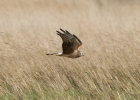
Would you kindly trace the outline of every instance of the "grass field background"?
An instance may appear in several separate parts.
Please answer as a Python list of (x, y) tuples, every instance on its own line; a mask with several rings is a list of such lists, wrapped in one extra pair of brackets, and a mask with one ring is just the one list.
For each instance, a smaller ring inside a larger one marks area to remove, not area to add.
[[(66, 0), (27, 0), (29, 1), (21, 0), (4, 0), (0, 2), (0, 100), (71, 100), (140, 100), (140, 0)], [(56, 33), (59, 28), (66, 29), (80, 38), (83, 43), (82, 47), (80, 49), (84, 54), (85, 56), (75, 59), (65, 58), (67, 57), (49, 56), (45, 55), (48, 53), (60, 52), (62, 40)]]

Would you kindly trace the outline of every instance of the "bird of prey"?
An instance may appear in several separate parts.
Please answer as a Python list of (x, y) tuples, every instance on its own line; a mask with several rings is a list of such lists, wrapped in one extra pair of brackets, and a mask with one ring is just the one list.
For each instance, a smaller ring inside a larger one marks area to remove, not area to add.
[(79, 49), (79, 48), (82, 44), (81, 40), (76, 36), (73, 34), (72, 34), (66, 30), (64, 32), (64, 30), (60, 28), (61, 31), (55, 31), (57, 32), (57, 36), (58, 34), (62, 39), (63, 43), (62, 44), (62, 52), (58, 53), (46, 54), (48, 55), (52, 55), (63, 56), (71, 58), (77, 58), (85, 55), (77, 49)]

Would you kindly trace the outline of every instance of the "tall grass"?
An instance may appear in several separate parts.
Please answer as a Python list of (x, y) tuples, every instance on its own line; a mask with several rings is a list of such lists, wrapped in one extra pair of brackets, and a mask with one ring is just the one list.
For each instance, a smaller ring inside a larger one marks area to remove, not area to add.
[[(137, 0), (73, 0), (66, 1), (62, 0), (31, 0), (27, 1), (23, 0), (3, 0), (0, 4), (0, 100), (44, 100), (53, 99), (58, 100), (62, 99), (67, 100), (138, 100), (140, 99), (140, 24), (140, 2)], [(60, 37), (56, 35), (56, 31), (60, 28), (66, 29), (80, 38), (83, 44), (80, 49), (86, 56), (76, 59), (54, 56), (46, 56), (47, 53), (61, 52), (61, 45), (62, 41)]]

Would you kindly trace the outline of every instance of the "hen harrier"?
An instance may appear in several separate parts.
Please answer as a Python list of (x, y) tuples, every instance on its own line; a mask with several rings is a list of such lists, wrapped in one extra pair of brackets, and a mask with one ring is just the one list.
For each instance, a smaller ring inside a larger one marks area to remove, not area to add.
[(63, 32), (55, 31), (57, 32), (57, 36), (58, 34), (62, 39), (63, 40), (62, 47), (63, 52), (58, 53), (46, 54), (48, 55), (52, 55), (63, 56), (71, 58), (77, 58), (85, 55), (77, 49), (79, 49), (79, 48), (82, 44), (82, 43), (78, 37), (73, 34), (73, 35), (66, 30), (64, 31), (63, 29), (59, 29)]

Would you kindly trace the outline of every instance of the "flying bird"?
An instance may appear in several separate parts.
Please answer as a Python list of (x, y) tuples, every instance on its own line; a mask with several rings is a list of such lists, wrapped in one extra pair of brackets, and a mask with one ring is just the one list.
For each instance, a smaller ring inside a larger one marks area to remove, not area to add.
[(52, 55), (63, 56), (71, 58), (77, 58), (85, 55), (80, 51), (79, 52), (79, 48), (82, 44), (81, 40), (76, 36), (77, 35), (72, 34), (66, 30), (64, 32), (64, 30), (60, 28), (61, 31), (55, 31), (57, 32), (57, 36), (58, 34), (62, 39), (63, 43), (62, 44), (62, 52), (58, 53), (46, 54), (48, 55)]

